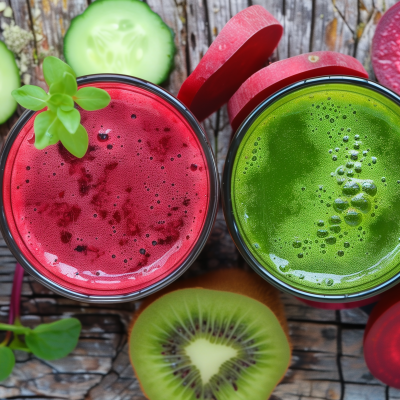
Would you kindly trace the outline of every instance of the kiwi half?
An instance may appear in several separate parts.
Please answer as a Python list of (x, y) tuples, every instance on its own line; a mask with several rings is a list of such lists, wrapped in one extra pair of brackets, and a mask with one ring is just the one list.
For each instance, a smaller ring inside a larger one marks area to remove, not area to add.
[[(236, 286), (257, 295), (265, 300), (269, 297), (276, 309), (280, 309), (280, 319), (284, 320), (282, 307), (277, 300), (278, 292), (265, 282), (260, 285), (266, 289), (263, 294), (259, 285), (252, 289), (250, 283), (262, 280), (249, 272), (229, 270), (205, 275), (201, 278), (176, 284), (174, 288), (185, 285), (190, 288), (176, 290), (166, 294), (154, 296), (143, 304), (135, 316), (131, 329), (129, 342), (131, 361), (145, 395), (152, 400), (191, 400), (199, 399), (222, 400), (266, 400), (283, 376), (290, 362), (291, 350), (286, 331), (270, 308), (261, 302), (242, 294), (233, 293), (231, 289), (226, 290), (226, 282), (238, 278), (242, 279)], [(193, 287), (194, 286), (211, 286), (212, 289)], [(223, 286), (225, 290), (214, 290), (217, 286)], [(230, 279), (217, 281), (223, 276)], [(265, 296), (266, 292), (276, 296)]]

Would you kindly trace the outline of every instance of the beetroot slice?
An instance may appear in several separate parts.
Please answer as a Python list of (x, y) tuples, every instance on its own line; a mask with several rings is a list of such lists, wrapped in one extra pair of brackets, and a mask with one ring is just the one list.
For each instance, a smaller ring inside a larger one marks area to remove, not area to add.
[(194, 71), (184, 82), (179, 92), (178, 97), (193, 113), (200, 122), (226, 103), (244, 81), (256, 71), (263, 67), (277, 45), (282, 35), (283, 29), (277, 20), (261, 6), (256, 5), (247, 8), (237, 14), (226, 24), (208, 50)]
[(385, 13), (379, 22), (375, 32), (372, 44), (372, 63), (375, 74), (379, 82), (399, 94), (400, 94), (400, 3), (396, 3)]
[(361, 63), (353, 57), (334, 52), (326, 51), (320, 51), (299, 55), (273, 63), (257, 72), (245, 81), (229, 101), (228, 106), (228, 112), (232, 128), (236, 130), (255, 107), (268, 97), (277, 91), (295, 82), (305, 79), (327, 75), (350, 75), (364, 78), (368, 78), (368, 75)]
[(364, 335), (364, 355), (366, 363), (371, 373), (378, 379), (387, 385), (400, 389), (400, 292), (399, 287), (395, 287), (385, 294), (372, 311)]
[(330, 310), (335, 310), (350, 309), (354, 308), (361, 307), (371, 304), (379, 300), (380, 296), (378, 295), (367, 299), (356, 301), (344, 303), (327, 303), (312, 301), (300, 298), (296, 298), (309, 306), (316, 308)]

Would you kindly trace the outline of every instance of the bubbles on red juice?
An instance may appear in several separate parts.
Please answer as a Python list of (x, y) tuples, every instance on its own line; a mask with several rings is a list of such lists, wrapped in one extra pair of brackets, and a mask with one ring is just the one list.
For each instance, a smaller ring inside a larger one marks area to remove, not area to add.
[(97, 134), (97, 138), (99, 142), (104, 142), (108, 140), (109, 138), (109, 137), (108, 133), (104, 132), (100, 132)]
[[(108, 279), (115, 285), (131, 285), (152, 275), (136, 275), (141, 269), (161, 268), (166, 271), (179, 265), (191, 250), (203, 226), (208, 204), (208, 174), (199, 144), (194, 134), (189, 132), (186, 123), (175, 116), (171, 117), (171, 109), (155, 101), (150, 105), (138, 100), (131, 92), (127, 93), (128, 102), (123, 98), (118, 99), (118, 92), (110, 90), (114, 107), (92, 112), (81, 111), (83, 123), (89, 134), (89, 147), (85, 156), (79, 159), (71, 155), (60, 143), (49, 147), (46, 155), (39, 151), (27, 140), (21, 147), (25, 154), (23, 168), (18, 168), (12, 178), (21, 189), (12, 193), (15, 204), (16, 221), (25, 218), (19, 227), (29, 247), (41, 249), (42, 254), (34, 254), (37, 259), (46, 265), (46, 252), (57, 256), (58, 262), (74, 267), (80, 279), (73, 283), (101, 288)], [(62, 274), (52, 267), (52, 274)], [(32, 233), (28, 240), (27, 229)], [(188, 167), (196, 174), (188, 173)], [(29, 178), (29, 185), (24, 183)]]

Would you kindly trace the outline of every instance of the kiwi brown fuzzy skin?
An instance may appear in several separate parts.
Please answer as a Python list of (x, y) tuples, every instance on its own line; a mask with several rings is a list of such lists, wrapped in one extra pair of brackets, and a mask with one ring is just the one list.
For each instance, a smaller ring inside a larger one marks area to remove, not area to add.
[(156, 300), (166, 294), (176, 290), (188, 288), (200, 288), (224, 291), (240, 294), (254, 299), (262, 303), (271, 309), (280, 323), (290, 343), (289, 331), (283, 305), (280, 300), (279, 291), (261, 278), (254, 272), (235, 268), (233, 269), (222, 269), (210, 272), (200, 276), (192, 278), (179, 280), (170, 285), (166, 288), (150, 296), (144, 300), (134, 314), (129, 329), (129, 335), (139, 315), (151, 304)]

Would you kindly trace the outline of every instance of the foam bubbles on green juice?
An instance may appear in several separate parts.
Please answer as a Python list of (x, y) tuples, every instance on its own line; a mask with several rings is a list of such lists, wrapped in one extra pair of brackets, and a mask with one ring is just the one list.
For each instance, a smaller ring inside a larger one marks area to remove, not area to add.
[[(390, 125), (397, 132), (398, 138), (389, 144), (387, 133), (388, 122), (378, 120), (384, 106), (369, 119), (371, 113), (366, 100), (361, 101), (356, 95), (332, 91), (331, 93), (321, 91), (312, 96), (313, 100), (295, 99), (291, 102), (282, 101), (279, 114), (271, 116), (267, 113), (240, 146), (239, 161), (235, 161), (234, 183), (232, 189), (235, 206), (234, 210), (241, 234), (246, 242), (259, 244), (255, 257), (270, 271), (277, 271), (279, 279), (314, 290), (351, 291), (358, 280), (364, 282), (379, 274), (377, 265), (389, 265), (389, 258), (385, 258), (398, 244), (388, 246), (393, 235), (400, 236), (400, 224), (392, 224), (390, 204), (398, 195), (391, 184), (400, 181), (400, 162), (395, 154), (389, 156), (386, 148), (395, 153), (400, 151), (400, 108), (396, 124), (391, 121)], [(386, 169), (385, 163), (391, 161), (390, 168)], [(389, 221), (387, 228), (383, 227), (384, 221)], [(400, 200), (396, 207), (400, 213)], [(279, 245), (274, 242), (279, 237)]]

